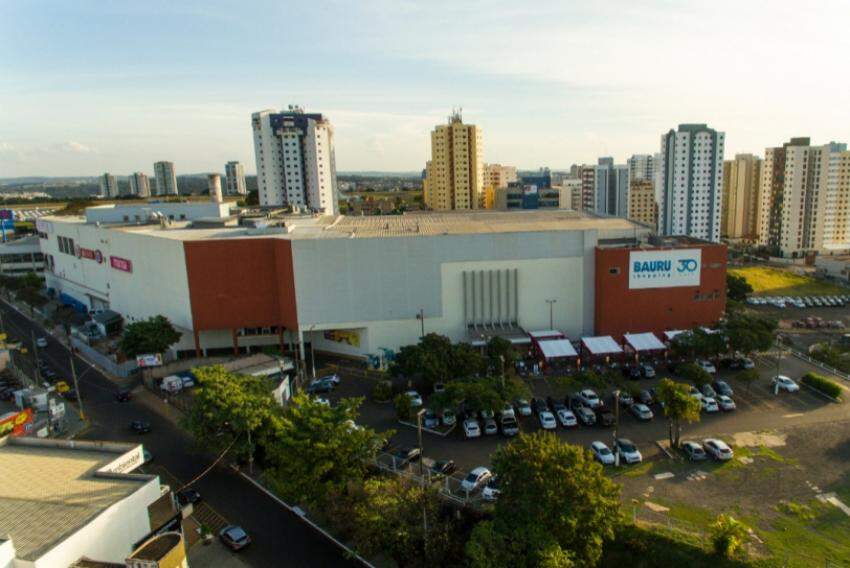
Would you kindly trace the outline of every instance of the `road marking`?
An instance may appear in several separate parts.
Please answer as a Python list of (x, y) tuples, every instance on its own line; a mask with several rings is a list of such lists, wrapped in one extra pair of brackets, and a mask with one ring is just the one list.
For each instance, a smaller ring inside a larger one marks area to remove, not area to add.
[(789, 414), (786, 414), (782, 416), (783, 418), (787, 419), (800, 417), (805, 416), (805, 413), (793, 413)]
[(675, 474), (671, 472), (665, 472), (654, 475), (654, 479), (659, 480), (669, 479), (675, 477)]

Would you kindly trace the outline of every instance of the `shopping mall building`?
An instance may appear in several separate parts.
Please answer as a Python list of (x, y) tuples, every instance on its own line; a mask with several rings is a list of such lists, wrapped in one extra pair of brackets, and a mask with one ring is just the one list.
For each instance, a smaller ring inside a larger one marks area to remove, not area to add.
[(41, 248), (45, 255), (47, 287), (52, 294), (81, 311), (111, 308), (130, 322), (160, 314), (167, 316), (184, 335), (174, 348), (178, 355), (245, 352), (270, 344), (282, 344), (288, 349), (311, 342), (318, 350), (360, 357), (379, 355), (417, 341), (423, 330), (478, 344), (493, 335), (521, 338), (530, 330), (555, 328), (571, 339), (602, 332), (616, 337), (628, 332), (658, 331), (714, 323), (725, 307), (726, 246), (683, 239), (655, 241), (648, 228), (621, 218), (597, 218), (566, 210), (502, 212), (490, 211), (406, 214), (401, 216), (337, 217), (298, 216), (250, 217), (234, 215), (225, 203), (150, 203), (142, 205), (108, 205), (89, 208), (82, 217), (48, 217), (38, 221)]

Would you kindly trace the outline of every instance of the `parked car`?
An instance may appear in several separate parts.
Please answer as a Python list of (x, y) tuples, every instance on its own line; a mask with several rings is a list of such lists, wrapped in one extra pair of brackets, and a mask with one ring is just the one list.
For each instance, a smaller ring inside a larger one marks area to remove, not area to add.
[(623, 367), (623, 375), (632, 380), (638, 380), (642, 378), (642, 373), (640, 368), (636, 366)]
[(222, 543), (233, 551), (239, 551), (243, 549), (251, 543), (251, 539), (245, 530), (239, 526), (235, 525), (228, 525), (221, 529), (219, 533), (219, 537)]
[(138, 434), (143, 434), (151, 432), (151, 426), (149, 422), (139, 420), (135, 420), (130, 423), (130, 427), (132, 431)]
[(36, 339), (36, 344), (38, 348), (45, 348), (48, 346), (48, 342), (46, 338), (44, 337), (40, 337)]
[(456, 471), (456, 463), (452, 460), (438, 460), (433, 463), (430, 468), (432, 475), (436, 475), (441, 477), (450, 475)]
[(723, 395), (729, 397), (733, 396), (734, 392), (730, 385), (726, 381), (720, 380), (715, 380), (713, 384), (714, 389), (718, 395)]
[(485, 409), (487, 410), (481, 410), (479, 414), (481, 419), (483, 420), (492, 419), (496, 416), (493, 410)]
[(529, 416), (532, 414), (532, 410), (531, 406), (527, 400), (523, 399), (517, 399), (515, 402), (515, 406), (517, 411), (520, 416)]
[(613, 465), (615, 462), (615, 456), (609, 447), (604, 443), (600, 441), (595, 441), (590, 444), (590, 449), (595, 459), (604, 465)]
[(493, 435), (498, 434), (498, 427), (497, 423), (495, 419), (491, 417), (484, 420), (484, 433), (487, 435)]
[(480, 427), (478, 421), (472, 418), (467, 418), (469, 419), (464, 420), (463, 425), (464, 435), (467, 439), (481, 437), (481, 432)]
[[(410, 399), (411, 407), (416, 408), (422, 407), (423, 403), (422, 397), (417, 391), (413, 390), (405, 391), (405, 395)], [(334, 383), (331, 383), (328, 381), (329, 385)]]
[(701, 392), (704, 397), (715, 398), (717, 394), (710, 384), (705, 384), (700, 388)]
[(578, 396), (584, 405), (592, 409), (595, 409), (602, 405), (602, 402), (596, 392), (591, 389), (584, 389), (579, 392)]
[(493, 475), (487, 482), (483, 489), (481, 494), (483, 499), (487, 501), (496, 501), (500, 493), (498, 482), (498, 475)]
[(472, 492), (485, 483), (493, 476), (490, 470), (484, 467), (475, 467), (461, 483), (461, 489), (469, 493)]
[(746, 357), (743, 357), (739, 359), (739, 360), (741, 368), (746, 369), (752, 369), (755, 367), (755, 363), (750, 358)]
[(771, 386), (787, 392), (796, 392), (800, 390), (799, 385), (795, 381), (788, 377), (783, 375), (776, 375), (771, 380)]
[(197, 382), (197, 378), (192, 372), (188, 371), (183, 371), (185, 372), (178, 373), (177, 376), (180, 377), (182, 384), (182, 388), (186, 389), (196, 386)]
[(628, 439), (624, 438), (617, 438), (615, 445), (615, 449), (625, 461), (628, 464), (638, 463), (642, 462), (642, 456), (635, 444)]
[(696, 363), (699, 367), (710, 374), (716, 374), (716, 369), (713, 363), (707, 360), (697, 360)]
[(720, 461), (727, 461), (733, 459), (733, 451), (728, 445), (721, 440), (717, 439), (707, 439), (702, 442), (706, 453), (714, 459)]
[(707, 459), (707, 455), (701, 444), (691, 441), (682, 442), (682, 449), (690, 461), (702, 461)]
[(614, 413), (610, 410), (600, 405), (595, 412), (596, 417), (595, 420), (596, 424), (605, 427), (613, 426), (616, 420)]
[(116, 401), (121, 402), (127, 402), (131, 400), (132, 396), (130, 389), (123, 388), (116, 391), (115, 396)]
[(648, 406), (654, 403), (654, 397), (651, 391), (644, 389), (639, 392), (638, 397), (639, 402)]
[(335, 374), (331, 374), (320, 377), (319, 380), (327, 381), (331, 382), (336, 386), (337, 386), (341, 383), (341, 379), (339, 375), (334, 373)]
[(554, 415), (559, 410), (567, 406), (560, 400), (549, 395), (546, 399), (547, 406)]
[(653, 366), (647, 363), (643, 363), (639, 365), (640, 372), (643, 378), (651, 379), (656, 377), (656, 372)]
[(582, 400), (576, 395), (572, 395), (574, 396), (569, 397), (569, 408), (576, 414), (580, 408), (584, 408), (586, 407)]
[[(315, 394), (328, 393), (334, 390), (334, 385), (332, 382), (319, 380), (318, 379), (313, 381), (306, 387), (305, 391), (309, 394)], [(181, 383), (182, 386), (182, 380)]]
[(515, 417), (506, 415), (502, 415), (500, 423), (502, 434), (509, 437), (516, 436), (519, 432), (519, 425)]
[(425, 413), (423, 417), (423, 427), (432, 429), (438, 427), (440, 423), (439, 417), (437, 415), (435, 411), (428, 409)]
[[(620, 390), (619, 395), (619, 402), (620, 406), (627, 408), (633, 404), (634, 400), (632, 396), (629, 392), (624, 390)], [(613, 398), (613, 392), (612, 395)]]
[(726, 395), (719, 395), (716, 399), (717, 403), (721, 410), (726, 411), (731, 411), (736, 409), (736, 404), (732, 398)]
[(499, 413), (501, 417), (508, 416), (515, 418), (516, 416), (515, 410), (511, 404), (505, 403)]
[(539, 414), (543, 412), (549, 411), (548, 407), (545, 400), (541, 398), (534, 398), (532, 401), (532, 406), (534, 413)]
[(582, 424), (586, 426), (593, 426), (596, 422), (596, 414), (589, 408), (582, 406), (575, 411), (575, 415)]
[(448, 426), (454, 425), (456, 422), (456, 416), (453, 410), (449, 409), (444, 409), (442, 413), (442, 421), (443, 425)]
[(689, 387), (689, 395), (701, 401), (703, 397), (702, 393), (695, 386), (691, 385)]
[(646, 405), (641, 403), (635, 403), (630, 408), (630, 412), (638, 419), (642, 421), (648, 421), (653, 419), (654, 415), (650, 408)]
[(714, 413), (719, 412), (720, 408), (715, 398), (711, 397), (703, 397), (701, 401), (702, 410), (707, 413)]
[(398, 449), (391, 454), (393, 457), (395, 466), (398, 468), (404, 467), (413, 462), (418, 461), (421, 457), (421, 450), (417, 447), (403, 447)]
[(557, 425), (556, 420), (554, 416), (551, 412), (547, 410), (539, 413), (539, 419), (541, 427), (546, 430), (552, 430), (556, 429)]
[(178, 503), (182, 508), (189, 504), (195, 504), (201, 501), (202, 497), (200, 493), (196, 490), (192, 489), (183, 489), (185, 490), (178, 491), (175, 495)]
[(575, 414), (570, 410), (565, 408), (561, 408), (556, 412), (556, 416), (558, 420), (562, 427), (573, 427), (577, 425), (577, 420)]

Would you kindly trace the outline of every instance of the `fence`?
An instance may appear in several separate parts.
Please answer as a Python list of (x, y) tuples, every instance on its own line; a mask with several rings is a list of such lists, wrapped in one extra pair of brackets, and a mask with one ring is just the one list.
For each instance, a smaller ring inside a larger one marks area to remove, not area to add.
[(111, 375), (127, 378), (137, 371), (138, 367), (134, 360), (127, 361), (123, 363), (117, 363), (109, 356), (102, 353), (75, 337), (70, 337), (71, 345), (89, 360)]
[(813, 358), (806, 354), (791, 348), (789, 351), (796, 357), (820, 368), (845, 380), (850, 381), (850, 375), (823, 363), (823, 362)]

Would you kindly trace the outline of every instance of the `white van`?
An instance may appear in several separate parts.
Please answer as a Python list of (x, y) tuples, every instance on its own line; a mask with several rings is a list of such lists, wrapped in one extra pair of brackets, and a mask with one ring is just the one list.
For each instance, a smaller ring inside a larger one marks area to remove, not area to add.
[(163, 392), (174, 393), (180, 392), (183, 388), (183, 380), (181, 376), (175, 375), (171, 375), (163, 378), (161, 383), (160, 388)]

